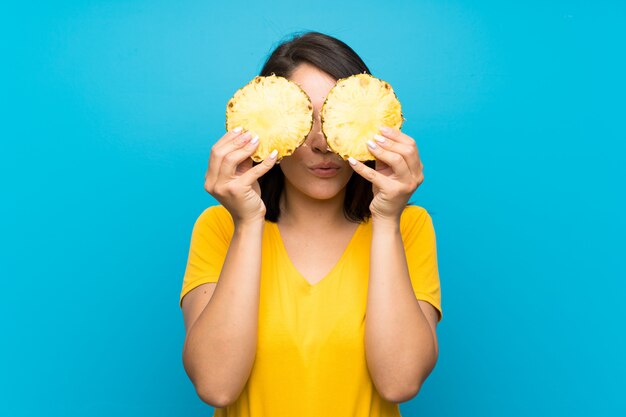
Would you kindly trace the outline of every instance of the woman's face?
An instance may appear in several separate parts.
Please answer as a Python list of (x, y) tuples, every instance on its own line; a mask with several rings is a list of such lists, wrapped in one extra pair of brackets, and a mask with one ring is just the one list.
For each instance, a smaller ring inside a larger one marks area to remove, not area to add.
[(311, 198), (322, 200), (333, 198), (343, 191), (353, 172), (348, 163), (329, 149), (321, 130), (320, 111), (330, 89), (336, 84), (336, 80), (328, 74), (309, 64), (302, 63), (293, 72), (289, 79), (299, 85), (309, 97), (312, 103), (314, 111), (314, 120), (313, 127), (302, 146), (297, 148), (293, 154), (282, 159), (280, 166), (285, 176), (286, 192), (300, 192)]

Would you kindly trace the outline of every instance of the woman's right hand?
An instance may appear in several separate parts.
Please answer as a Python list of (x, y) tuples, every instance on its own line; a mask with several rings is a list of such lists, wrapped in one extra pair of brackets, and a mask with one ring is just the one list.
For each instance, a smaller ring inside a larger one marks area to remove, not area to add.
[(211, 151), (208, 168), (205, 177), (205, 190), (213, 196), (230, 212), (235, 225), (245, 223), (258, 221), (264, 219), (266, 208), (260, 196), (260, 188), (258, 179), (276, 164), (276, 150), (262, 162), (254, 166), (251, 157), (258, 145), (258, 137), (252, 138), (250, 132), (243, 133), (239, 127), (228, 132), (216, 142)]

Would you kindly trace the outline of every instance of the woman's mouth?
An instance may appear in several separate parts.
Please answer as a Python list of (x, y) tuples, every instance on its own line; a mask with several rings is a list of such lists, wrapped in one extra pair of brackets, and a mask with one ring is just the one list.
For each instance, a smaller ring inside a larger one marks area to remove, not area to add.
[(339, 171), (341, 167), (334, 163), (326, 163), (322, 164), (318, 164), (311, 167), (309, 169), (313, 174), (319, 177), (324, 178), (332, 177), (336, 175)]

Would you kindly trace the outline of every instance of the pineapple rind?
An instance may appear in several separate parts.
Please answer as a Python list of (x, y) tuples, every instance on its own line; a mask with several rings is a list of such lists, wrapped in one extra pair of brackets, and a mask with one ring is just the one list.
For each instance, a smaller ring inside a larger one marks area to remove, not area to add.
[(367, 146), (367, 141), (373, 139), (375, 134), (378, 134), (380, 126), (386, 126), (400, 129), (403, 121), (401, 105), (391, 86), (386, 82), (367, 74), (359, 74), (338, 80), (336, 85), (330, 91), (322, 107), (321, 112), (322, 131), (330, 148), (344, 159), (351, 157), (361, 161), (375, 160)]
[(237, 91), (229, 101), (226, 108), (226, 127), (228, 131), (239, 126), (255, 135), (259, 135), (259, 145), (251, 157), (256, 163), (264, 160), (275, 148), (278, 152), (277, 159), (290, 155), (304, 142), (313, 125), (313, 107), (307, 94), (296, 84), (283, 77), (272, 75), (270, 76), (257, 76), (246, 85)]

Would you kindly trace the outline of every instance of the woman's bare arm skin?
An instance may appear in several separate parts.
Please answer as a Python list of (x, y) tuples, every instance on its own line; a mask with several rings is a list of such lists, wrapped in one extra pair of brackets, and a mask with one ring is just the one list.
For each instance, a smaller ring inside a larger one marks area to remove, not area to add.
[(373, 231), (370, 262), (370, 272), (365, 327), (365, 344), (367, 364), (374, 384), (381, 395), (390, 402), (403, 402), (415, 396), (436, 364), (438, 353), (437, 337), (435, 330), (438, 314), (432, 305), (416, 299), (411, 283), (400, 228), (401, 215), (410, 197), (424, 180), (423, 167), (415, 140), (396, 129), (382, 127), (379, 131), (385, 136), (375, 135), (375, 141), (368, 141), (369, 150), (376, 158), (376, 170), (350, 158), (350, 162), (354, 170), (373, 184), (374, 199), (371, 204)]
[(426, 302), (417, 300), (412, 288), (399, 226), (395, 224), (374, 224), (371, 250), (370, 271), (365, 328), (365, 343), (367, 364), (373, 381), (378, 391), (385, 400), (397, 403), (407, 401), (417, 395), (422, 384), (435, 366), (438, 356), (437, 338), (435, 330), (438, 314), (434, 307)]
[[(199, 310), (198, 305), (208, 301), (204, 297), (193, 297), (192, 293), (201, 287), (196, 288), (183, 298), (183, 309), (186, 323), (189, 322), (183, 352), (183, 364), (201, 399), (214, 407), (223, 407), (235, 401), (245, 385), (249, 376), (254, 362), (257, 340), (261, 258), (261, 245), (264, 222), (235, 226), (235, 231), (225, 260), (219, 280), (210, 299), (194, 321), (187, 316)], [(192, 294), (188, 304), (186, 298)]]
[(189, 323), (183, 351), (183, 364), (201, 399), (214, 407), (223, 407), (235, 401), (239, 396), (249, 377), (255, 358), (257, 339), (262, 239), (264, 227), (265, 206), (260, 197), (259, 178), (275, 165), (277, 153), (276, 149), (262, 162), (254, 166), (250, 157), (258, 144), (258, 136), (251, 138), (250, 132), (242, 133), (242, 128), (236, 128), (224, 135), (212, 148), (205, 180), (205, 189), (229, 211), (234, 223), (234, 231), (218, 282), (209, 301), (204, 297), (194, 297), (184, 308), (197, 313), (199, 303), (207, 302), (195, 320), (184, 319)]

